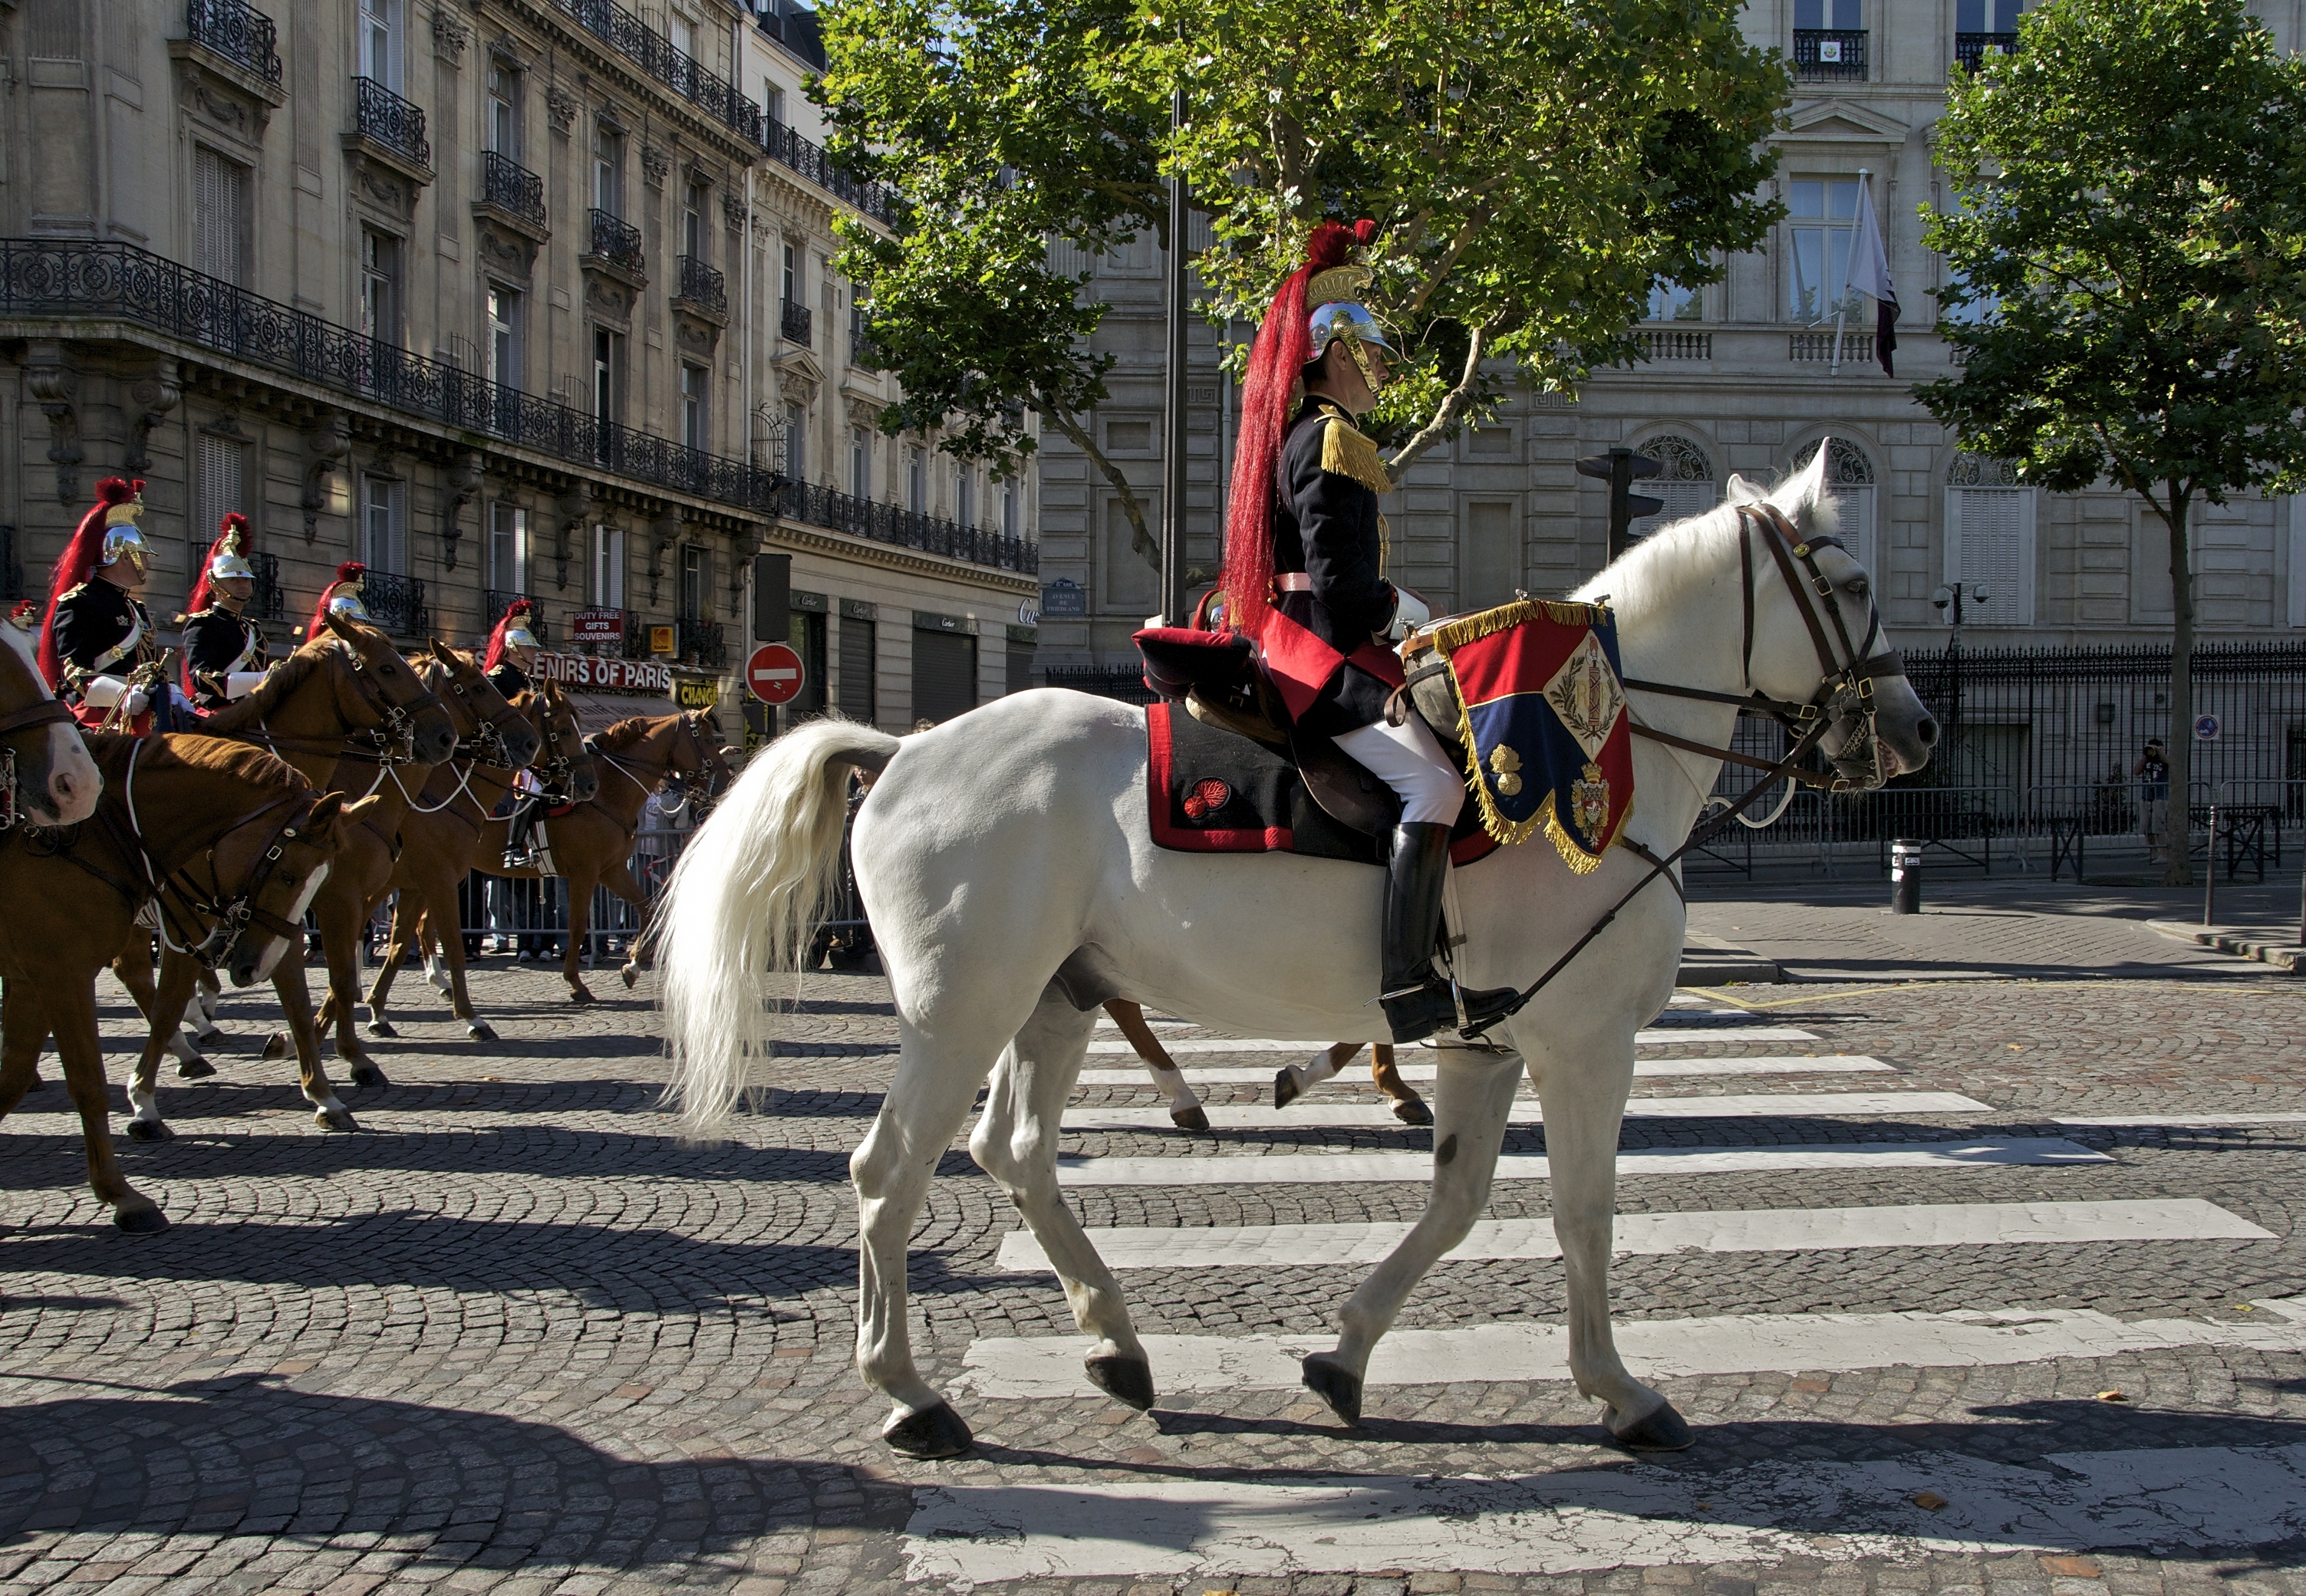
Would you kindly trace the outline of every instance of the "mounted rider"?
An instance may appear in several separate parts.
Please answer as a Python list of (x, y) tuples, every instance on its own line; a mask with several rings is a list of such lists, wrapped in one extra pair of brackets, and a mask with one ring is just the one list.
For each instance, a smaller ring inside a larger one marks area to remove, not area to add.
[(333, 611), (371, 626), (375, 624), (363, 605), (362, 596), (367, 568), (363, 562), (347, 560), (337, 565), (333, 581), (325, 588), (302, 636), (308, 642), (325, 634), (324, 617)]
[[(529, 599), (514, 600), (491, 630), (483, 666), (488, 680), (508, 701), (530, 690), (541, 645), (528, 626), (534, 609)], [(533, 838), (545, 805), (542, 790), (533, 772), (525, 769), (518, 773), (503, 860), (505, 869), (523, 869), (539, 863)]]
[(39, 664), (50, 685), (86, 725), (96, 726), (118, 716), (138, 735), (170, 730), (178, 700), (171, 686), (158, 677), (163, 647), (140, 597), (149, 577), (149, 551), (138, 526), (143, 482), (114, 477), (98, 482), (96, 499), (56, 566), (38, 646)]
[(1390, 646), (1431, 616), (1424, 603), (1385, 578), (1388, 539), (1377, 499), (1393, 486), (1377, 445), (1354, 424), (1374, 405), (1397, 356), (1373, 313), (1352, 298), (1371, 277), (1346, 261), (1355, 243), (1368, 243), (1375, 226), (1365, 220), (1353, 229), (1325, 222), (1311, 235), (1307, 262), (1283, 282), (1251, 352), (1228, 511), (1224, 585), (1228, 619), (1255, 641), (1268, 674), (1300, 729), (1329, 738), (1391, 788), (1402, 803), (1390, 843), (1379, 995), (1394, 1043), (1404, 1044), (1496, 1017), (1516, 997), (1511, 989), (1462, 989), (1435, 968), (1451, 832), (1467, 796), (1463, 777), (1418, 716), (1390, 726), (1383, 704), (1404, 674)]
[(184, 652), (184, 684), (197, 709), (214, 712), (250, 691), (261, 680), (269, 657), (261, 627), (244, 611), (254, 591), (257, 575), (243, 554), (249, 519), (235, 510), (226, 514), (187, 604), (182, 626)]

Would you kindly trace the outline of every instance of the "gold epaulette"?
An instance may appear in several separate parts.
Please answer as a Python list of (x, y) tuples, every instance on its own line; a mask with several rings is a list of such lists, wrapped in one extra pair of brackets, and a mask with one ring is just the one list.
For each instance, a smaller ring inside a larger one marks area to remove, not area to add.
[(1322, 414), (1326, 417), (1321, 461), (1322, 470), (1352, 478), (1380, 494), (1391, 491), (1393, 485), (1375, 442), (1357, 430), (1342, 412), (1324, 405)]
[(56, 602), (60, 605), (72, 600), (88, 589), (89, 584), (85, 581), (72, 587), (58, 596)]

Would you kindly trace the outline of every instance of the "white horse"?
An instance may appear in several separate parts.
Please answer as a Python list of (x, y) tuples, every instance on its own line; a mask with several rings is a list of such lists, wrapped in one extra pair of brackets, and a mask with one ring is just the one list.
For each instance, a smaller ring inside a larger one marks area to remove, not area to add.
[[(881, 772), (855, 821), (851, 858), (894, 995), (902, 1051), (881, 1111), (850, 1162), (860, 1219), (859, 1373), (894, 1404), (883, 1438), (909, 1456), (952, 1456), (969, 1446), (969, 1428), (917, 1370), (908, 1340), (907, 1242), (933, 1172), (991, 1075), (970, 1152), (1011, 1198), (1056, 1271), (1089, 1347), (1087, 1378), (1125, 1404), (1150, 1407), (1154, 1380), (1117, 1283), (1061, 1198), (1055, 1173), (1061, 1120), (1104, 1000), (1119, 996), (1234, 1034), (1328, 1041), (1386, 1039), (1377, 994), (1383, 872), (1355, 864), (1278, 855), (1247, 858), (1160, 850), (1149, 834), (1146, 721), (1136, 706), (1046, 689), (1010, 696), (905, 740), (834, 719), (802, 725), (758, 755), (679, 861), (659, 925), (674, 1093), (693, 1131), (709, 1131), (746, 1095), (748, 1066), (769, 1054), (762, 971), (791, 971), (833, 879), (850, 766)], [(1570, 1374), (1623, 1444), (1687, 1446), (1689, 1429), (1661, 1395), (1629, 1375), (1614, 1348), (1607, 1295), (1617, 1147), (1639, 1028), (1667, 1003), (1683, 943), (1684, 906), (1661, 880), (1638, 893), (1593, 943), (1482, 1046), (1444, 1046), (1437, 1075), (1434, 1183), (1424, 1216), (1344, 1306), (1337, 1349), (1305, 1359), (1305, 1383), (1354, 1422), (1369, 1355), (1416, 1283), (1481, 1214), (1525, 1063), (1542, 1105), (1556, 1229), (1567, 1273)], [(1784, 576), (1736, 508), (1765, 496), (1733, 477), (1730, 504), (1655, 533), (1580, 592), (1611, 600), (1627, 677), (1806, 703), (1828, 678)], [(1471, 986), (1529, 986), (1649, 868), (1624, 849), (1581, 877), (1541, 841), (1505, 849), (1462, 873), (1451, 889), (1459, 977)], [(1635, 839), (1666, 855), (1688, 835), (1721, 762), (1636, 738)], [(1923, 766), (1936, 729), (1902, 676), (1876, 681), (1871, 725), (1842, 698), (1826, 751), (1854, 758), (1870, 734), (1882, 777)], [(1727, 704), (1635, 692), (1639, 721), (1712, 748), (1727, 748), (1736, 711)], [(1868, 638), (1874, 611), (1866, 572), (1847, 553), (1828, 546), (1815, 553), (1851, 641)], [(1819, 464), (1766, 496), (1806, 538), (1826, 533)]]

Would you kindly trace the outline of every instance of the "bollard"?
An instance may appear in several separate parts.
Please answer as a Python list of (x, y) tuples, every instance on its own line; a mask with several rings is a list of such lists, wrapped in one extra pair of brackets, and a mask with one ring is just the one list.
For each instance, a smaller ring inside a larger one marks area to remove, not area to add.
[(1920, 910), (1920, 864), (1924, 844), (1917, 840), (1893, 840), (1892, 846), (1892, 890), (1891, 912), (1894, 914), (1917, 914)]
[(2218, 806), (2214, 801), (2209, 807), (2208, 821), (2208, 837), (2206, 848), (2205, 893), (2202, 924), (2207, 927), (2215, 925), (2216, 883), (2219, 827)]

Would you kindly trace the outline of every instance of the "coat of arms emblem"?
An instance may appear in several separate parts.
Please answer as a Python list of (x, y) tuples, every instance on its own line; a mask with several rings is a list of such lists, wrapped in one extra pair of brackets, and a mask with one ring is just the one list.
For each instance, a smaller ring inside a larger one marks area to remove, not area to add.
[(1584, 764), (1581, 777), (1570, 785), (1576, 822), (1587, 839), (1597, 841), (1606, 834), (1610, 813), (1610, 782), (1597, 764), (1589, 762)]

